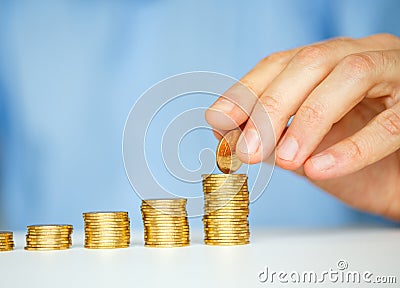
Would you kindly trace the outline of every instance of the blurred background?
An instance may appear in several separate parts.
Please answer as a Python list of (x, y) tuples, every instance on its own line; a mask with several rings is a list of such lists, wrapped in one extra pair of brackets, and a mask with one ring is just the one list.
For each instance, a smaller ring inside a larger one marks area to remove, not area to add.
[[(212, 1), (135, 0), (131, 1), (10, 1), (0, 0), (0, 229), (25, 229), (25, 225), (39, 223), (70, 223), (78, 227), (83, 227), (82, 212), (92, 210), (126, 210), (130, 212), (134, 228), (141, 228), (140, 200), (131, 187), (124, 170), (121, 145), (123, 129), (127, 115), (138, 97), (153, 84), (174, 74), (198, 70), (213, 71), (239, 78), (261, 59), (273, 52), (337, 36), (361, 37), (385, 31), (400, 36), (400, 2), (396, 0), (350, 0)], [(302, 179), (286, 171), (276, 169), (268, 187), (260, 199), (251, 206), (250, 223), (254, 226), (324, 227), (366, 225), (395, 225), (389, 221), (353, 210)], [(193, 144), (215, 148), (218, 143), (209, 132)], [(193, 147), (182, 151), (183, 157), (193, 157)], [(160, 181), (173, 183), (176, 179), (165, 175)], [(198, 218), (191, 220), (193, 226), (200, 226), (202, 221)], [(162, 169), (163, 163), (152, 163), (153, 167)], [(179, 107), (174, 107), (173, 113), (180, 113)], [(187, 189), (202, 189), (198, 186)]]

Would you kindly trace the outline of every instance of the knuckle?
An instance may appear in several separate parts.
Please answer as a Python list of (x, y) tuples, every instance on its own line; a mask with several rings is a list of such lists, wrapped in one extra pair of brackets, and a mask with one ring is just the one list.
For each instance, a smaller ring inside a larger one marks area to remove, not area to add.
[(317, 103), (309, 104), (311, 103), (306, 103), (300, 107), (298, 112), (296, 114), (297, 117), (301, 118), (301, 121), (309, 125), (312, 125), (318, 123), (322, 123), (323, 119), (323, 116), (326, 110), (324, 106), (321, 104)]
[(348, 157), (352, 159), (356, 159), (360, 161), (366, 160), (368, 153), (368, 149), (366, 145), (365, 145), (360, 141), (353, 140), (352, 138), (348, 138), (345, 140), (345, 145), (347, 152)]
[(383, 40), (383, 42), (388, 43), (392, 43), (398, 45), (400, 45), (400, 38), (392, 34), (388, 33), (381, 33), (376, 36)]
[(260, 103), (264, 108), (268, 114), (276, 115), (280, 115), (280, 110), (281, 105), (280, 101), (273, 97), (269, 96), (264, 96), (259, 99)]
[(325, 44), (318, 44), (320, 45), (307, 46), (302, 49), (294, 56), (293, 61), (294, 62), (298, 64), (307, 66), (311, 66), (313, 67), (317, 65), (327, 57), (330, 51), (330, 48)]
[(376, 60), (371, 54), (367, 53), (360, 53), (356, 54), (353, 54), (345, 57), (342, 62), (343, 69), (343, 73), (348, 77), (353, 78), (363, 78), (367, 76), (376, 66)]
[(383, 129), (390, 136), (399, 136), (400, 134), (400, 115), (394, 111), (390, 109), (381, 113), (380, 117), (377, 118), (377, 123), (381, 129)]
[(284, 63), (289, 55), (289, 51), (280, 51), (271, 54), (262, 59), (257, 65), (262, 65), (274, 63)]
[(247, 78), (242, 78), (240, 81), (240, 87), (242, 91), (241, 92), (246, 95), (242, 95), (242, 96), (246, 96), (246, 98), (250, 99), (251, 96), (256, 97), (255, 95), (248, 95), (254, 93), (256, 94), (259, 93), (256, 81), (251, 77), (245, 77)]
[(331, 42), (336, 43), (344, 43), (352, 41), (354, 41), (354, 38), (343, 36), (339, 36), (341, 37), (336, 37), (331, 39)]

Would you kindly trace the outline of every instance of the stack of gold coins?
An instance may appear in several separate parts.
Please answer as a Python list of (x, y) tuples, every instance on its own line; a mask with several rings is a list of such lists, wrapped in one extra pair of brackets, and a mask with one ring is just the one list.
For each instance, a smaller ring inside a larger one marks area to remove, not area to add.
[(130, 220), (127, 212), (89, 212), (83, 213), (85, 234), (85, 248), (94, 249), (103, 249), (126, 248), (130, 246)]
[(72, 243), (71, 235), (73, 230), (73, 225), (32, 225), (27, 227), (28, 231), (26, 237), (26, 250), (58, 250), (67, 249), (71, 247)]
[(152, 247), (177, 247), (186, 246), (190, 244), (189, 235), (189, 228), (186, 209), (186, 199), (178, 198), (173, 199), (161, 199), (143, 200), (142, 203), (141, 209), (144, 225), (144, 236), (145, 246)]
[(0, 231), (0, 252), (3, 251), (9, 251), (14, 249), (13, 234), (13, 232), (4, 231)]
[(209, 175), (203, 175), (204, 209), (204, 214), (203, 218), (205, 238), (204, 237), (205, 244), (212, 245), (239, 245), (248, 244), (250, 235), (248, 219), (249, 209), (249, 196), (247, 182), (247, 175), (243, 174), (213, 174)]

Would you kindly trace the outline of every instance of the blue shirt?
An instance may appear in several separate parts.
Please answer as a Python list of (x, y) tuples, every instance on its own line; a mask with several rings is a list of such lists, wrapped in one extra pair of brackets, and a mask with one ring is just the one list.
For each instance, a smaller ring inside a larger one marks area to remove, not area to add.
[[(279, 1), (163, 1), (1, 1), (0, 6), (0, 201), (0, 227), (6, 229), (23, 229), (27, 224), (61, 222), (82, 226), (81, 212), (92, 210), (129, 210), (135, 227), (140, 227), (140, 200), (132, 190), (125, 174), (121, 152), (122, 133), (127, 115), (133, 103), (147, 88), (166, 77), (179, 73), (197, 70), (215, 71), (239, 78), (261, 59), (272, 52), (286, 49), (340, 35), (358, 37), (381, 32), (400, 34), (400, 2), (395, 0)], [(251, 206), (251, 224), (256, 225), (325, 226), (370, 223), (376, 219), (353, 210), (291, 173), (277, 169), (263, 196)], [(211, 134), (193, 143), (199, 147), (216, 147), (216, 141)], [(173, 186), (176, 179), (162, 174), (159, 180)], [(181, 152), (185, 158), (193, 157), (193, 150)], [(200, 225), (200, 219), (193, 219), (193, 225)], [(201, 186), (188, 186), (188, 189), (201, 189)], [(175, 107), (173, 113), (180, 113), (179, 107)], [(162, 168), (162, 163), (152, 163), (157, 167)]]

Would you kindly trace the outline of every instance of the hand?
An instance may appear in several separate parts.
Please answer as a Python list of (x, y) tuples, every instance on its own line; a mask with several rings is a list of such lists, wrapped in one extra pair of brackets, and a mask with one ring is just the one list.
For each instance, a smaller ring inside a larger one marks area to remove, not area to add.
[[(236, 148), (239, 158), (246, 163), (256, 163), (264, 160), (272, 153), (276, 146), (276, 164), (285, 169), (292, 170), (308, 178), (317, 185), (355, 208), (392, 218), (400, 221), (400, 38), (385, 33), (360, 39), (340, 38), (273, 54), (260, 61), (240, 82), (229, 89), (206, 111), (206, 119), (213, 128), (218, 131), (230, 130), (242, 125), (243, 131)], [(241, 97), (241, 84), (250, 89), (257, 97)], [(292, 121), (287, 127), (288, 121), (294, 114)]]

